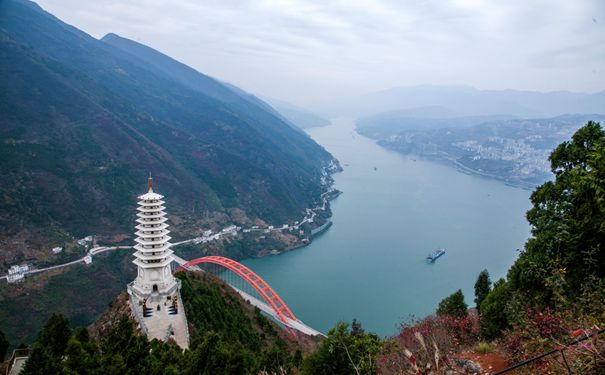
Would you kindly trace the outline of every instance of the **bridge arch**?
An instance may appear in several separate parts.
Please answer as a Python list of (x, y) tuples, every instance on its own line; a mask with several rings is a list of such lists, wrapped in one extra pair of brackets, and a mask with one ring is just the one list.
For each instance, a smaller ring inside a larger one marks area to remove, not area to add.
[(281, 322), (289, 326), (289, 320), (299, 321), (288, 307), (272, 288), (259, 276), (250, 269), (236, 261), (220, 256), (206, 256), (189, 261), (182, 265), (176, 272), (186, 270), (190, 267), (203, 263), (207, 263), (216, 264), (232, 271), (253, 287), (262, 297), (271, 308), (276, 312), (277, 316)]

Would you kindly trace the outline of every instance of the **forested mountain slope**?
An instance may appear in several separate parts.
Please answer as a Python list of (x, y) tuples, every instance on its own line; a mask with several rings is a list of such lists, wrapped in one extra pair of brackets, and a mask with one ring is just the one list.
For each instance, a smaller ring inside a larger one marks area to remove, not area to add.
[(136, 195), (142, 191), (148, 173), (153, 173), (158, 189), (168, 197), (168, 209), (177, 228), (193, 228), (216, 220), (231, 221), (233, 209), (241, 209), (247, 218), (279, 223), (296, 218), (319, 197), (321, 169), (333, 158), (323, 148), (285, 122), (264, 102), (200, 73), (146, 47), (137, 44), (147, 55), (118, 48), (108, 42), (98, 40), (46, 13), (34, 3), (22, 0), (0, 2), (0, 230), (3, 242), (10, 250), (2, 255), (3, 260), (19, 260), (30, 256), (25, 249), (48, 248), (47, 241), (89, 234), (129, 234), (133, 223)]

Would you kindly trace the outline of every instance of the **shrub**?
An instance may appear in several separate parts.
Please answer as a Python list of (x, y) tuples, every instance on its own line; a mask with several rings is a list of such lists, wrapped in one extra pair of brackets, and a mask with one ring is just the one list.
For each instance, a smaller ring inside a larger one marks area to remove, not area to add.
[(378, 358), (380, 374), (399, 374), (410, 369), (416, 373), (419, 368), (425, 371), (450, 368), (452, 362), (449, 358), (450, 353), (462, 346), (471, 345), (478, 338), (479, 330), (478, 317), (474, 314), (470, 314), (465, 317), (459, 318), (446, 315), (431, 316), (420, 320), (413, 320), (400, 326), (399, 333), (386, 343), (383, 352)]

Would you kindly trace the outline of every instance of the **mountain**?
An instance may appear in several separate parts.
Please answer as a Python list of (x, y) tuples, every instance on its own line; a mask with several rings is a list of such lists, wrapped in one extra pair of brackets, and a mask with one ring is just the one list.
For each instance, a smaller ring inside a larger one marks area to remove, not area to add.
[(513, 90), (481, 90), (467, 86), (425, 86), (399, 87), (372, 93), (359, 97), (349, 99), (338, 104), (338, 111), (356, 116), (367, 116), (387, 112), (406, 110), (431, 106), (437, 106), (456, 113), (454, 117), (484, 115), (511, 115), (521, 117), (554, 117), (560, 115), (572, 113), (592, 113), (605, 114), (605, 91), (591, 94), (565, 91), (542, 92)]
[(304, 129), (316, 127), (330, 126), (330, 121), (310, 111), (281, 100), (270, 98), (263, 98), (268, 102), (282, 115), (289, 121), (299, 128)]
[[(123, 51), (133, 57), (132, 62), (154, 67), (182, 84), (198, 92), (225, 102), (237, 105), (240, 110), (249, 116), (268, 125), (273, 124), (276, 118), (283, 122), (273, 129), (274, 132), (281, 132), (285, 123), (298, 131), (300, 128), (293, 124), (279, 112), (275, 110), (272, 106), (253, 95), (231, 84), (218, 81), (197, 71), (190, 67), (177, 61), (166, 55), (149, 47), (111, 33), (103, 37), (102, 41)], [(309, 138), (304, 132), (300, 133)], [(259, 112), (260, 107), (263, 111)]]
[(299, 218), (306, 207), (311, 207), (322, 192), (322, 169), (334, 158), (305, 134), (294, 129), (267, 104), (245, 92), (200, 73), (150, 48), (111, 34), (98, 40), (50, 15), (34, 3), (23, 0), (0, 1), (0, 229), (5, 250), (0, 259), (6, 262), (39, 257), (57, 242), (93, 233), (107, 236), (126, 235), (132, 232), (136, 196), (144, 190), (147, 176), (151, 171), (157, 187), (165, 196), (178, 235), (221, 221), (260, 219), (278, 224)]
[[(100, 40), (127, 53), (127, 56), (132, 56), (131, 62), (147, 67), (152, 67), (156, 69), (189, 88), (221, 101), (237, 105), (239, 110), (252, 117), (266, 115), (258, 120), (265, 121), (267, 126), (275, 123), (275, 117), (282, 120), (280, 113), (276, 111), (270, 105), (251, 94), (229, 83), (221, 82), (198, 71), (162, 53), (147, 46), (112, 33), (105, 36)], [(273, 130), (279, 133), (283, 128), (283, 124), (279, 123)]]

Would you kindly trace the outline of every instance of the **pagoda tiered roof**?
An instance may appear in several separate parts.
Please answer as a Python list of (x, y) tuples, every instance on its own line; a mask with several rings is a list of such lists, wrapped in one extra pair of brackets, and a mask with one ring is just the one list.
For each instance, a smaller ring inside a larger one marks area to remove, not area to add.
[[(135, 232), (135, 235), (141, 238), (148, 238), (165, 237), (171, 232), (165, 229), (163, 230), (144, 231), (139, 231)], [(169, 240), (170, 238), (166, 239)]]
[(164, 210), (165, 208), (164, 206), (160, 205), (150, 205), (148, 206), (140, 206), (136, 209), (140, 212), (160, 212)]
[[(162, 260), (165, 258), (167, 258), (174, 253), (172, 250), (164, 250), (160, 256), (156, 255), (153, 255), (137, 251), (136, 253), (135, 251), (135, 255), (138, 259), (145, 260), (151, 260), (158, 259)], [(158, 263), (146, 263), (144, 264), (149, 264), (153, 265)]]
[[(152, 216), (143, 216), (136, 220), (138, 223), (143, 224), (158, 224), (166, 222), (168, 220), (166, 217), (156, 216), (150, 217)], [(149, 220), (151, 219), (156, 219), (154, 220)]]
[(143, 244), (138, 243), (132, 247), (135, 248), (133, 249), (143, 252), (153, 252), (160, 253), (160, 252), (168, 250), (171, 246), (171, 244), (167, 243), (163, 244), (163, 246), (154, 248), (145, 248)]
[(151, 188), (148, 192), (148, 193), (142, 195), (138, 197), (139, 200), (144, 201), (148, 201), (159, 200), (163, 199), (164, 196), (156, 193), (155, 194)]
[(172, 238), (168, 236), (164, 236), (164, 239), (156, 240), (149, 241), (143, 238), (138, 237), (134, 240), (139, 244), (144, 245), (159, 245), (167, 243), (167, 242)]
[(151, 231), (151, 230), (155, 231), (159, 231), (164, 230), (169, 227), (169, 225), (164, 223), (159, 224), (159, 226), (151, 227), (146, 227), (143, 225), (157, 225), (158, 223), (159, 222), (150, 223), (144, 220), (143, 224), (138, 225), (134, 228), (140, 231)]
[(166, 213), (158, 210), (159, 211), (149, 212), (141, 212), (137, 213), (137, 217), (142, 218), (150, 218), (148, 219), (162, 217), (166, 215)]

